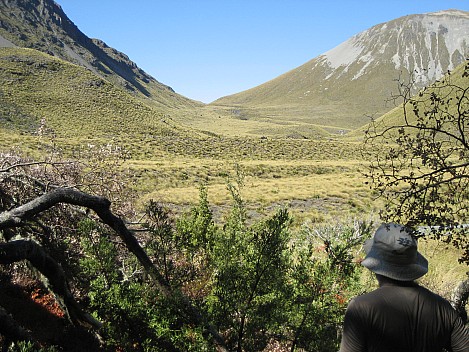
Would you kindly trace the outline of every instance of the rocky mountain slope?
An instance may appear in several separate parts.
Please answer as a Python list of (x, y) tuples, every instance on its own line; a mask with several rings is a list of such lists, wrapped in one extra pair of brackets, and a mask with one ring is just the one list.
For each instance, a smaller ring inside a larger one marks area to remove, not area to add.
[(141, 69), (124, 54), (107, 46), (102, 40), (87, 38), (67, 16), (59, 5), (54, 0), (0, 0), (0, 47), (8, 47), (15, 46), (35, 49), (85, 67), (104, 78), (139, 96), (145, 97), (150, 99), (162, 107), (190, 107), (202, 105), (176, 93), (169, 87), (159, 82)]
[(408, 81), (411, 74), (421, 87), (428, 85), (465, 60), (469, 55), (469, 13), (456, 10), (449, 10), (440, 12), (407, 16), (377, 25), (354, 36), (340, 45), (297, 68), (255, 88), (217, 100), (212, 105), (226, 108), (248, 117), (252, 110), (268, 119), (288, 123), (294, 121), (321, 126), (330, 131), (338, 133), (357, 128), (369, 121), (369, 115), (379, 116), (388, 111), (394, 106), (389, 100), (392, 94), (397, 92), (397, 79)]

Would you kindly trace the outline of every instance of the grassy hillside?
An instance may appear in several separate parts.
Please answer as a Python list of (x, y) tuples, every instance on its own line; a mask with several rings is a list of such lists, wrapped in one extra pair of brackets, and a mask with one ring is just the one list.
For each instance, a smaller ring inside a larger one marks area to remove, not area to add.
[[(424, 89), (425, 94), (420, 98), (418, 94), (413, 97), (416, 101), (420, 100), (417, 106), (421, 113), (430, 106), (431, 101), (429, 97), (433, 93), (447, 100), (456, 98), (454, 97), (455, 91), (449, 86), (456, 86), (466, 90), (469, 86), (469, 77), (463, 72), (467, 71), (467, 67), (469, 64), (469, 59), (459, 65), (452, 71), (433, 84)], [(376, 119), (376, 126), (379, 128), (383, 128), (386, 126), (396, 126), (404, 124), (404, 111), (402, 99), (396, 100), (396, 104), (400, 103), (385, 114)], [(351, 140), (361, 139), (364, 133), (367, 129), (369, 125), (367, 124), (349, 133), (347, 137)], [(413, 112), (414, 107), (410, 104), (406, 104), (406, 112), (408, 120), (411, 124), (415, 120), (415, 116)], [(451, 110), (449, 111), (451, 114), (455, 114), (458, 107), (454, 104), (453, 105), (449, 104)]]
[(91, 145), (112, 143), (130, 152), (130, 160), (123, 166), (128, 169), (142, 200), (152, 197), (182, 209), (196, 202), (199, 184), (206, 183), (209, 187), (209, 198), (220, 209), (231, 202), (226, 187), (229, 177), (233, 178), (237, 163), (247, 179), (244, 191), (251, 208), (257, 212), (270, 211), (273, 207), (291, 204), (303, 219), (309, 214), (318, 219), (333, 211), (370, 209), (371, 201), (360, 175), (360, 157), (356, 143), (344, 144), (335, 140), (318, 141), (300, 138), (277, 138), (228, 134), (224, 135), (200, 131), (182, 124), (186, 116), (197, 116), (197, 111), (183, 110), (157, 109), (91, 72), (81, 67), (31, 49), (3, 48), (0, 52), (0, 94), (1, 148), (6, 149), (16, 146), (36, 156), (48, 148), (49, 138), (70, 156), (72, 151)]
[(102, 78), (113, 83), (136, 96), (149, 100), (157, 106), (165, 108), (170, 107), (176, 108), (201, 106), (202, 104), (177, 94), (169, 87), (159, 82), (141, 69), (123, 53), (106, 45), (102, 40), (89, 38), (77, 28), (75, 24), (70, 20), (59, 5), (52, 0), (32, 1), (0, 0), (0, 46), (9, 46), (13, 44), (19, 47), (30, 48), (55, 56), (89, 69)]
[(0, 79), (2, 83), (0, 87), (2, 127), (14, 129), (23, 132), (32, 133), (38, 129), (43, 118), (50, 131), (61, 137), (100, 138), (111, 138), (123, 132), (130, 133), (166, 134), (174, 132), (174, 127), (168, 125), (161, 111), (148, 105), (107, 81), (86, 69), (32, 49), (2, 48), (0, 52)]
[(368, 116), (375, 115), (380, 115), (388, 111), (389, 107), (386, 101), (394, 87), (392, 80), (398, 77), (399, 72), (385, 65), (379, 75), (373, 74), (363, 76), (355, 80), (349, 79), (348, 77), (325, 79), (327, 72), (316, 64), (318, 59), (315, 59), (289, 72), (259, 86), (237, 94), (219, 99), (211, 104), (240, 111), (249, 115), (249, 109), (255, 107), (261, 117), (272, 118), (279, 122), (313, 127), (320, 126), (329, 132), (336, 134), (342, 134), (359, 127), (368, 122)]
[(355, 35), (331, 50), (280, 76), (256, 87), (239, 93), (221, 98), (210, 104), (214, 108), (230, 110), (246, 119), (254, 119), (259, 118), (305, 130), (321, 127), (328, 132), (340, 135), (369, 123), (369, 116), (378, 117), (389, 111), (392, 106), (391, 97), (398, 92), (397, 79), (407, 80), (416, 75), (416, 88), (422, 88), (439, 78), (448, 70), (452, 70), (467, 57), (468, 50), (467, 43), (461, 39), (468, 36), (468, 17), (465, 11), (450, 10), (420, 15), (409, 15), (384, 23), (372, 27)]

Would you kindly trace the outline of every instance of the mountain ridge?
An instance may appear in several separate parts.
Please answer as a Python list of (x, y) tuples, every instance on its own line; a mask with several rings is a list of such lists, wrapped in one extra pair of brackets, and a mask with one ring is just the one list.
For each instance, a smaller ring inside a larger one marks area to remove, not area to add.
[(59, 138), (80, 139), (101, 138), (108, 139), (147, 135), (176, 135), (179, 129), (152, 104), (138, 98), (99, 76), (84, 67), (34, 49), (12, 47), (0, 49), (0, 102), (0, 129), (8, 130), (26, 135), (38, 135), (40, 130), (45, 128), (53, 135)]
[(118, 85), (129, 92), (141, 97), (150, 99), (162, 107), (170, 107), (175, 108), (201, 106), (202, 104), (178, 94), (170, 87), (159, 82), (140, 68), (125, 54), (105, 44), (102, 40), (89, 38), (69, 19), (59, 4), (51, 0), (0, 0), (0, 47), (8, 47), (15, 46), (35, 49), (85, 67), (104, 78)]
[(264, 117), (277, 115), (285, 121), (298, 121), (321, 125), (328, 123), (337, 127), (337, 131), (344, 129), (349, 130), (357, 128), (369, 121), (369, 116), (382, 115), (392, 108), (387, 102), (396, 88), (396, 79), (408, 80), (411, 74), (416, 70), (422, 87), (431, 83), (463, 61), (469, 54), (469, 12), (457, 10), (449, 10), (435, 13), (410, 15), (379, 24), (357, 34), (325, 53), (265, 83), (242, 92), (219, 99), (209, 105), (241, 110), (254, 107), (265, 110)]
[(422, 86), (429, 84), (441, 74), (449, 70), (469, 54), (469, 13), (455, 9), (435, 13), (410, 15), (379, 24), (357, 34), (338, 46), (287, 72), (261, 85), (227, 97), (223, 97), (207, 105), (179, 95), (169, 87), (157, 81), (141, 69), (123, 53), (107, 45), (101, 40), (88, 38), (66, 15), (58, 4), (51, 0), (0, 0), (0, 47), (29, 47), (80, 65), (137, 97), (159, 108), (161, 113), (170, 115), (182, 125), (215, 134), (224, 134), (227, 126), (239, 125), (233, 135), (240, 129), (249, 135), (284, 136), (291, 138), (328, 138), (329, 133), (341, 135), (367, 124), (370, 116), (380, 116), (394, 107), (389, 101), (397, 86), (396, 79), (408, 79), (408, 72), (418, 71)]

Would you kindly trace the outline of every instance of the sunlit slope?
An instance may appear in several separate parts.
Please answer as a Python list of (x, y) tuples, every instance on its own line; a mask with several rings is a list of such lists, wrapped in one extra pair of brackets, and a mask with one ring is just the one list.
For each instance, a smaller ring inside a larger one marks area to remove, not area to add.
[[(320, 140), (297, 138), (263, 138), (252, 136), (217, 135), (206, 131), (202, 132), (177, 123), (173, 115), (166, 110), (160, 110), (86, 69), (32, 49), (4, 48), (0, 50), (0, 149), (20, 148), (35, 156), (50, 155), (50, 146), (57, 146), (64, 151), (66, 156), (108, 143), (129, 152), (129, 158), (123, 166), (127, 171), (129, 186), (142, 201), (153, 198), (182, 209), (197, 201), (198, 185), (208, 184), (211, 199), (221, 214), (231, 199), (226, 188), (228, 180), (235, 178), (233, 170), (239, 165), (246, 181), (245, 197), (249, 208), (255, 213), (269, 212), (287, 202), (292, 204), (300, 220), (310, 216), (320, 220), (330, 212), (344, 213), (345, 208), (357, 212), (373, 206), (358, 172), (360, 168), (358, 144), (326, 139)], [(189, 115), (198, 113), (185, 111)]]
[(134, 95), (150, 101), (159, 107), (172, 108), (179, 108), (199, 106), (203, 105), (176, 93), (172, 88), (158, 81), (140, 68), (125, 54), (107, 45), (102, 40), (89, 38), (72, 22), (57, 3), (52, 0), (31, 1), (13, 0), (0, 0), (0, 47), (16, 46), (35, 49), (87, 68), (103, 78), (121, 87)]
[(263, 160), (278, 159), (319, 159), (328, 158), (329, 152), (333, 155), (348, 153), (342, 149), (340, 144), (333, 141), (315, 142), (302, 139), (278, 139), (238, 136), (238, 137), (218, 135), (189, 128), (175, 121), (173, 115), (149, 105), (120, 88), (81, 67), (32, 49), (2, 48), (0, 52), (0, 125), (4, 132), (21, 133), (24, 137), (37, 136), (40, 132), (55, 136), (71, 144), (92, 139), (109, 140), (117, 140), (125, 146), (135, 150), (134, 156), (140, 158), (154, 158), (161, 150), (169, 154), (188, 157), (236, 160), (243, 159), (259, 159)]
[(392, 109), (391, 96), (397, 92), (396, 79), (407, 79), (412, 75), (417, 75), (421, 79), (417, 82), (420, 87), (429, 85), (449, 70), (453, 69), (469, 55), (469, 12), (450, 10), (433, 13), (407, 16), (375, 26), (358, 34), (331, 50), (315, 58), (301, 66), (255, 88), (219, 99), (211, 104), (250, 118), (254, 109), (263, 117), (274, 119), (281, 123), (299, 123), (320, 126), (327, 126), (328, 131), (340, 134), (359, 127), (367, 123), (370, 116), (380, 116)]
[[(365, 75), (353, 81), (332, 80), (324, 81), (327, 72), (320, 68), (312, 71), (311, 67), (316, 63), (310, 62), (260, 86), (238, 94), (215, 101), (212, 105), (223, 106), (244, 115), (248, 118), (260, 117), (271, 120), (271, 123), (297, 125), (312, 128), (322, 128), (330, 133), (343, 134), (366, 123), (371, 116), (384, 114), (390, 108), (387, 100), (391, 95), (394, 85), (391, 77), (397, 77), (398, 73), (392, 67), (384, 65), (380, 71), (380, 75)], [(255, 107), (257, 115), (251, 113)], [(232, 114), (235, 118), (237, 114)]]
[[(416, 93), (412, 100), (417, 102), (416, 106), (409, 104), (406, 105), (406, 114), (404, 114), (404, 107), (402, 103), (395, 107), (387, 113), (376, 119), (374, 125), (378, 132), (383, 128), (393, 126), (399, 126), (405, 123), (404, 118), (406, 117), (408, 122), (412, 123), (415, 119), (414, 109), (418, 110), (422, 117), (425, 111), (429, 111), (432, 106), (431, 95), (434, 93), (436, 97), (442, 98), (444, 102), (450, 102), (448, 105), (449, 109), (448, 112), (453, 115), (457, 115), (457, 109), (465, 108), (455, 103), (459, 100), (456, 94), (462, 92), (460, 91), (469, 89), (469, 77), (467, 74), (467, 68), (469, 64), (469, 60), (467, 60), (458, 66), (452, 71), (448, 73), (438, 81), (427, 87), (422, 90), (422, 94)], [(368, 124), (352, 132), (347, 136), (351, 138), (362, 138), (369, 125)], [(458, 87), (462, 89), (455, 90), (454, 87)], [(395, 101), (402, 102), (402, 98)]]
[(84, 68), (32, 49), (0, 48), (0, 122), (2, 128), (33, 135), (44, 122), (48, 132), (55, 134), (59, 137), (76, 139), (102, 137), (111, 138), (124, 134), (163, 134), (174, 133), (174, 127), (170, 126), (162, 111), (148, 105), (124, 90)]

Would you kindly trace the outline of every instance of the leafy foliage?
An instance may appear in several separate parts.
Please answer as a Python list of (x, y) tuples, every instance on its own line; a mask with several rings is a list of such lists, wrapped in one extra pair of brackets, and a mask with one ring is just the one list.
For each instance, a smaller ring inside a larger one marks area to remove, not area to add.
[(58, 350), (54, 347), (39, 348), (36, 348), (32, 342), (27, 342), (21, 341), (16, 344), (11, 345), (8, 349), (7, 352), (55, 352)]
[[(299, 348), (310, 350), (334, 351), (339, 344), (338, 333), (348, 298), (357, 293), (357, 268), (352, 259), (358, 242), (370, 233), (364, 228), (347, 227), (304, 231), (303, 237), (294, 244), (293, 234), (289, 229), (291, 219), (286, 209), (280, 209), (271, 217), (248, 225), (238, 183), (230, 186), (234, 197), (233, 210), (221, 228), (214, 224), (208, 201), (206, 188), (201, 186), (199, 204), (176, 221), (164, 206), (155, 202), (148, 203), (143, 227), (149, 232), (144, 238), (147, 249), (171, 287), (181, 294), (190, 297), (224, 335), (229, 350), (260, 351), (274, 345), (293, 350)], [(90, 306), (98, 317), (105, 321), (106, 340), (110, 345), (123, 346), (127, 350), (143, 350), (159, 348), (169, 350), (210, 350), (210, 346), (199, 329), (191, 325), (176, 295), (172, 299), (163, 299), (144, 279), (136, 267), (130, 264), (122, 265), (127, 260), (118, 253), (105, 235), (101, 234), (94, 245), (85, 245), (87, 257), (81, 266), (90, 278)], [(86, 221), (84, 227), (91, 231)]]
[(359, 293), (362, 289), (359, 283), (360, 269), (355, 261), (362, 242), (371, 236), (372, 223), (364, 223), (355, 221), (351, 224), (336, 223), (326, 226), (304, 225), (302, 236), (298, 238), (298, 242), (302, 243), (296, 250), (296, 260), (291, 271), (292, 284), (291, 289), (292, 294), (288, 308), (291, 316), (288, 326), (292, 333), (292, 345), (291, 350), (298, 348), (310, 351), (336, 351), (339, 347), (338, 333), (342, 324), (344, 312), (349, 299)]
[[(411, 96), (413, 81), (406, 85), (401, 82), (398, 97), (403, 99), (402, 112), (400, 120), (389, 125), (386, 119), (374, 121), (367, 132), (366, 144), (376, 146), (377, 153), (369, 168), (368, 175), (371, 181), (371, 186), (386, 202), (384, 217), (386, 221), (395, 221), (411, 226), (431, 226), (431, 230), (438, 236), (445, 234), (444, 240), (464, 249), (462, 260), (469, 262), (469, 242), (466, 235), (467, 229), (463, 224), (467, 223), (469, 206), (469, 146), (468, 139), (469, 117), (469, 61), (452, 73), (448, 73), (445, 77), (430, 88), (422, 90), (416, 96)], [(384, 143), (386, 148), (378, 147)]]
[[(277, 348), (294, 350), (299, 348), (332, 351), (338, 346), (338, 334), (347, 299), (356, 292), (356, 267), (351, 250), (356, 244), (349, 232), (340, 230), (342, 235), (327, 237), (327, 251), (315, 251), (320, 244), (326, 246), (325, 238), (306, 234), (302, 238), (290, 229), (292, 218), (286, 209), (281, 208), (271, 216), (258, 220), (250, 219), (242, 197), (243, 176), (239, 173), (236, 182), (227, 183), (232, 197), (232, 212), (218, 225), (214, 222), (206, 186), (200, 188), (199, 203), (187, 213), (177, 218), (161, 204), (152, 200), (147, 204), (140, 220), (133, 223), (140, 240), (171, 294), (164, 292), (149, 279), (137, 260), (128, 252), (123, 242), (90, 214), (70, 206), (59, 207), (34, 219), (31, 223), (13, 233), (4, 232), (5, 241), (16, 235), (38, 237), (42, 247), (64, 266), (68, 281), (84, 309), (102, 322), (101, 335), (104, 350), (149, 351), (215, 351), (213, 340), (207, 335), (204, 325), (211, 325), (223, 338), (228, 350), (259, 351)], [(118, 211), (132, 217), (136, 215), (125, 201), (125, 194), (115, 174), (109, 179), (97, 166), (106, 167), (106, 161), (89, 157), (90, 166), (55, 161), (37, 163), (12, 155), (4, 155), (2, 194), (3, 210), (22, 203), (24, 199), (33, 199), (47, 190), (46, 179), (50, 187), (70, 182), (86, 190), (114, 194)], [(10, 267), (12, 274), (18, 269)], [(193, 319), (197, 310), (199, 318)]]

